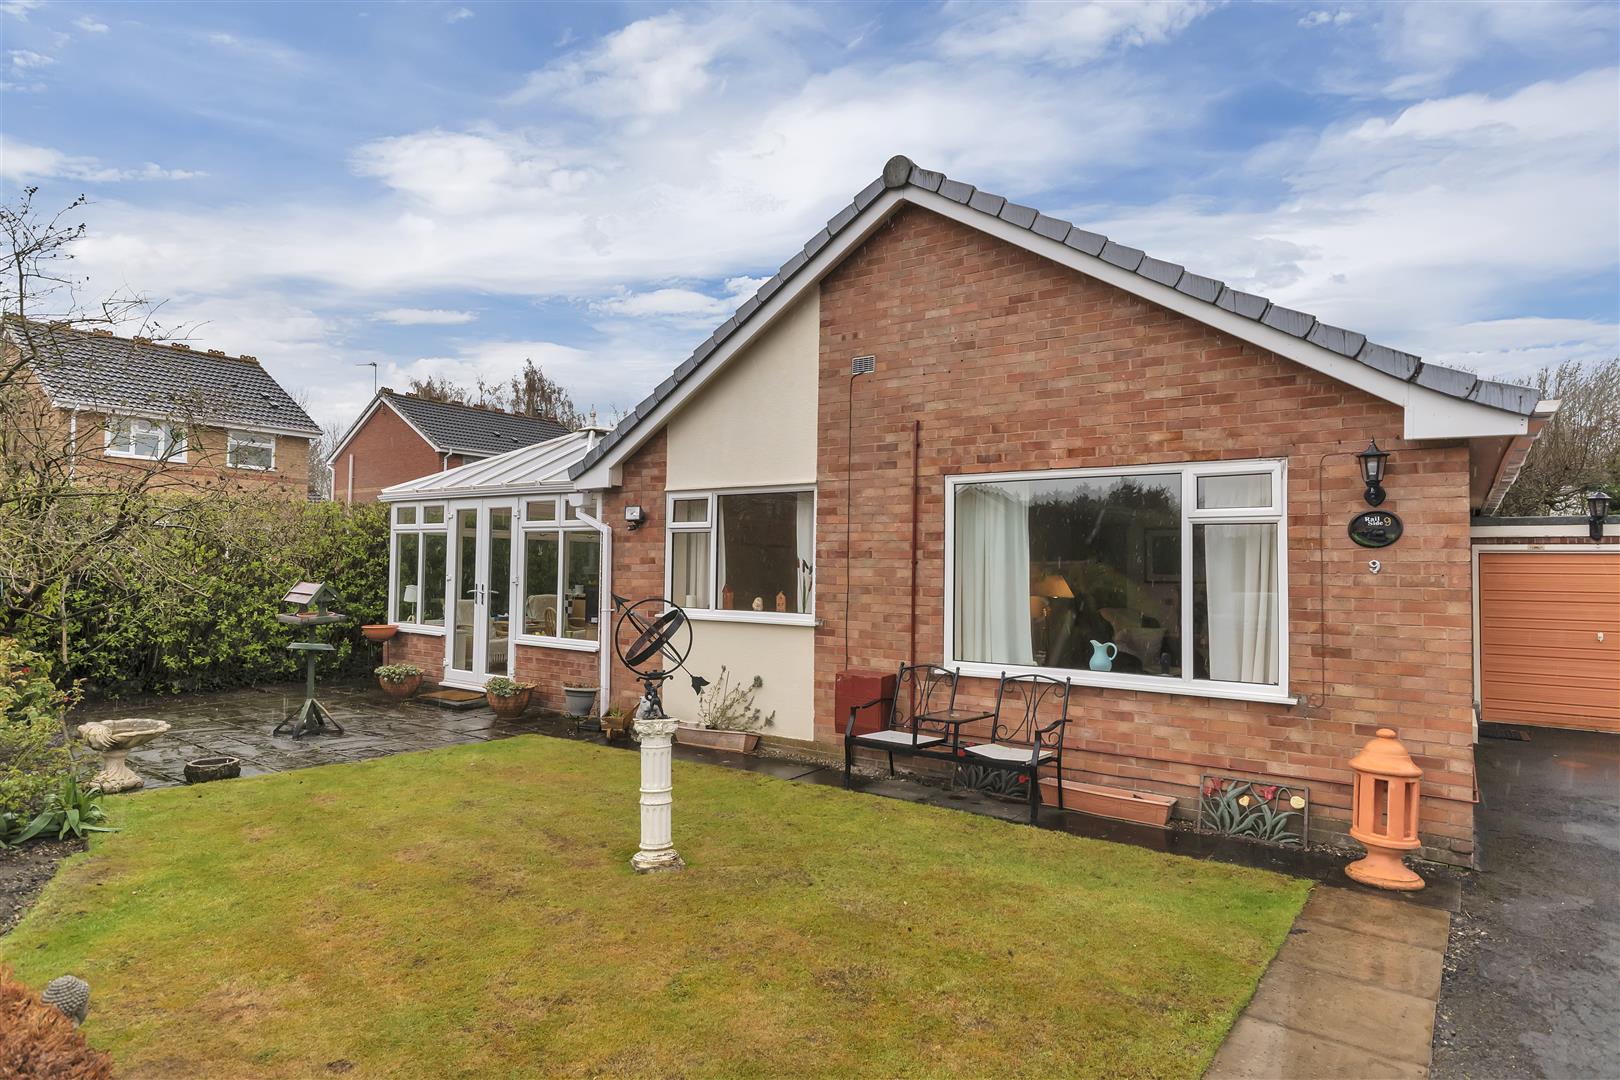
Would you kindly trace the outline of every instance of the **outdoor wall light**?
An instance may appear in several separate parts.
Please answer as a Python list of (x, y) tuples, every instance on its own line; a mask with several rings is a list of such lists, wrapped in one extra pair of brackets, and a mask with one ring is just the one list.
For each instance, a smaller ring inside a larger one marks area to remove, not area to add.
[(1592, 490), (1586, 497), (1589, 514), (1589, 538), (1594, 541), (1601, 541), (1603, 534), (1604, 521), (1607, 515), (1611, 497), (1605, 492), (1601, 490)]
[(1386, 460), (1389, 456), (1388, 452), (1378, 449), (1375, 440), (1371, 440), (1367, 449), (1356, 455), (1363, 479), (1366, 485), (1364, 496), (1366, 503), (1371, 506), (1378, 506), (1385, 500), (1386, 494), (1382, 486), (1382, 482), (1386, 472)]
[(641, 527), (645, 521), (644, 509), (639, 505), (627, 505), (624, 509), (624, 517), (630, 531), (635, 531)]

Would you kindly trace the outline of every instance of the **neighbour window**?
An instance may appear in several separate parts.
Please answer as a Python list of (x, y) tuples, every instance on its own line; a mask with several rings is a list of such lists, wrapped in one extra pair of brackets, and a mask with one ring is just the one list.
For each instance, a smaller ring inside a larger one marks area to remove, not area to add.
[(440, 504), (424, 506), (396, 506), (394, 512), (393, 560), (394, 576), (391, 592), (391, 621), (405, 625), (443, 628), (445, 624), (445, 595), (447, 572), (448, 537), (444, 529), (444, 506)]
[(229, 431), (227, 435), (227, 466), (234, 468), (261, 470), (273, 470), (275, 461), (275, 436), (268, 434), (243, 431)]
[(186, 440), (181, 429), (174, 425), (142, 418), (117, 417), (108, 419), (106, 431), (105, 453), (109, 456), (185, 462)]
[(670, 497), (667, 560), (669, 597), (687, 609), (767, 613), (809, 616), (813, 613), (815, 492), (806, 490), (681, 495)]
[(599, 533), (578, 519), (578, 510), (568, 500), (548, 497), (525, 502), (523, 536), (523, 635), (581, 642), (594, 642), (599, 639), (601, 558)]
[(1163, 466), (1107, 471), (1051, 472), (950, 480), (951, 527), (949, 653), (956, 664), (1045, 669), (1086, 682), (1168, 688), (1189, 683), (1231, 684), (1237, 689), (1282, 688), (1285, 654), (1279, 584), (1282, 553), (1282, 466), (1274, 461)]

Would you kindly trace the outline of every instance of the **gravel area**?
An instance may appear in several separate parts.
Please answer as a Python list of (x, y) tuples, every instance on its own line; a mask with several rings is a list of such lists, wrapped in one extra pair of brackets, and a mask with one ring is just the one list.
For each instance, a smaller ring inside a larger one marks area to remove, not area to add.
[(0, 849), (0, 935), (8, 933), (29, 909), (62, 860), (86, 848), (83, 841), (46, 839), (32, 841), (19, 847)]

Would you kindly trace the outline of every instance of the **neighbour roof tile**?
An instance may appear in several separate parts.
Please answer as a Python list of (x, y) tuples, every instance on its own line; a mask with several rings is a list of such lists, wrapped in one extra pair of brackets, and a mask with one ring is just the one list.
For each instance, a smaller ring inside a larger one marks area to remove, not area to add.
[(383, 394), (394, 408), (409, 420), (439, 451), (480, 455), (493, 455), (552, 439), (568, 433), (569, 429), (553, 421), (472, 406), (428, 400), (384, 389)]
[[(1007, 200), (897, 157), (885, 164), (883, 174), (854, 197), (853, 214), (841, 211), (755, 295), (762, 303), (805, 265), (808, 258), (854, 221), (885, 189), (917, 188), (965, 205), (1176, 290), (1185, 295), (1303, 339), (1316, 346), (1346, 356), (1374, 370), (1451, 395), (1523, 415), (1532, 413), (1539, 397), (1533, 389), (1479, 380), (1463, 372), (1421, 363), (1418, 357), (1368, 341), (1363, 334), (1318, 322), (1314, 315), (1273, 304), (1266, 298), (1230, 288), (1218, 280), (1186, 271), (1178, 264), (1146, 256), (1144, 252)], [(591, 466), (661, 400), (662, 387), (573, 468), (576, 477)], [(694, 357), (707, 354), (742, 321), (734, 316)], [(677, 370), (675, 385), (689, 372), (690, 359)]]

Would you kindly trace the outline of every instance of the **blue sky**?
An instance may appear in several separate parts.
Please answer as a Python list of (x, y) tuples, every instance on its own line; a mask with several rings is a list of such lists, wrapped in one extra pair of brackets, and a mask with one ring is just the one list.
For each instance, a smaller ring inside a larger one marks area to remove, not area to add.
[(1620, 6), (1612, 4), (830, 4), (796, 5), (247, 4), (103, 5), (0, 0), (0, 180), (8, 197), (34, 183), (48, 208), (85, 192), (82, 302), (128, 288), (163, 302), (155, 317), (201, 346), (255, 354), (326, 423), (346, 423), (370, 395), (372, 361), (388, 386), (418, 374), (501, 379), (531, 356), (587, 406), (630, 407), (896, 153), (1431, 359), (1510, 379), (1562, 360), (1620, 353)]

